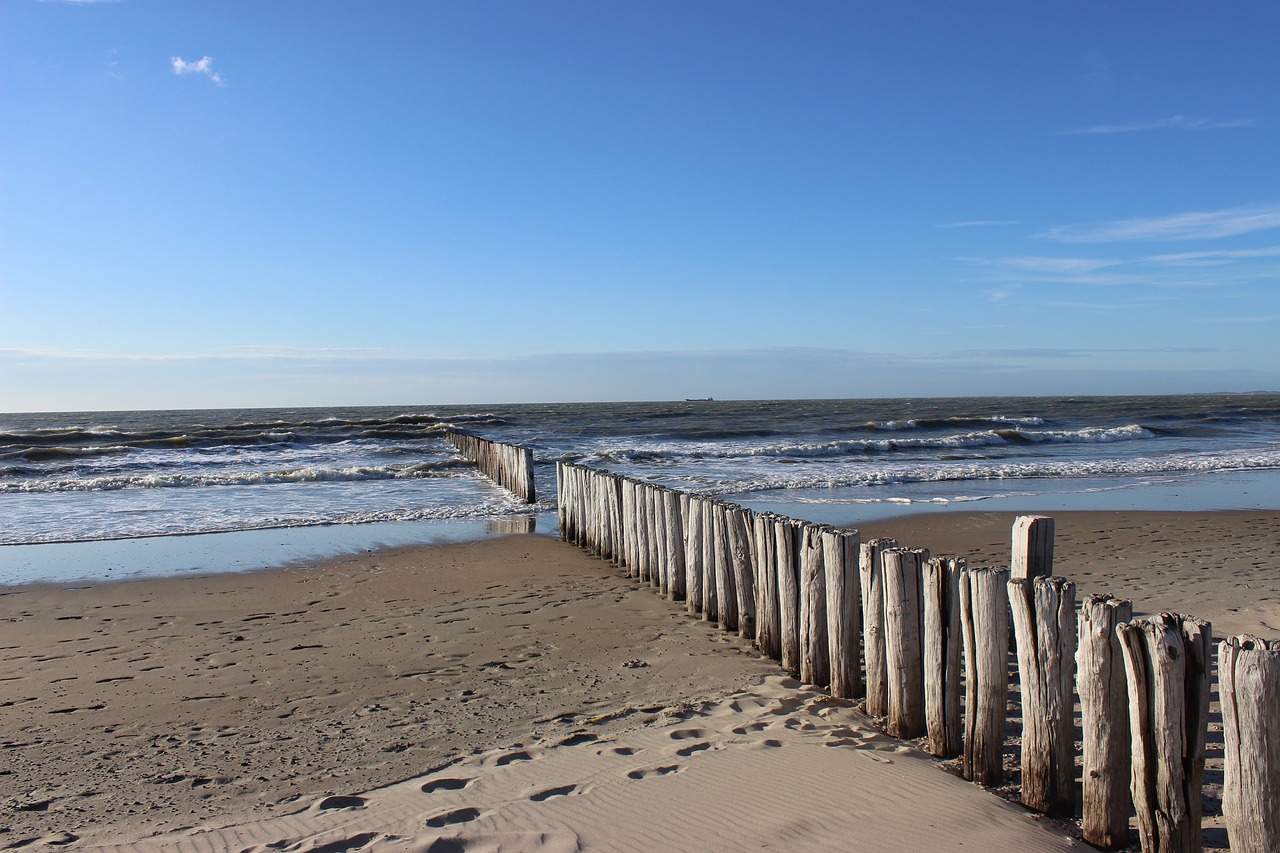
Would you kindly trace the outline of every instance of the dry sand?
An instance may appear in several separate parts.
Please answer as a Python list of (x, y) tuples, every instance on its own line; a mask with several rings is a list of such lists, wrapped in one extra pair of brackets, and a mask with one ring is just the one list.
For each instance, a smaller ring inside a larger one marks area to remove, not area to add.
[[(86, 586), (35, 586), (0, 589), (0, 804), (4, 809), (0, 846), (64, 842), (77, 847), (214, 850), (347, 850), (364, 848), (457, 850), (900, 849), (1059, 850), (1078, 848), (1067, 825), (1046, 822), (942, 770), (911, 745), (884, 738), (849, 702), (832, 701), (780, 677), (775, 663), (575, 549), (544, 536), (513, 536), (484, 542), (379, 552), (315, 565), (245, 574)], [(1212, 620), (1218, 635), (1246, 631), (1280, 637), (1280, 513), (1058, 513), (1057, 568), (1089, 591), (1131, 596), (1140, 612), (1176, 609)], [(863, 535), (896, 535), (905, 543), (989, 563), (1006, 563), (1011, 514), (971, 513), (920, 517), (864, 526)], [(1206, 840), (1219, 845), (1222, 831), (1210, 816)]]

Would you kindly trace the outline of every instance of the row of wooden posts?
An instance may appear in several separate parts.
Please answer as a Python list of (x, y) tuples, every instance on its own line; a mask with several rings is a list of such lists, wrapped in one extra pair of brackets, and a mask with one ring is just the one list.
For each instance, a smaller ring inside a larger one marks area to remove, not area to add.
[[(1084, 839), (1103, 849), (1127, 844), (1130, 813), (1135, 814), (1143, 851), (1174, 853), (1201, 850), (1201, 801), (1213, 650), (1209, 623), (1175, 613), (1134, 620), (1130, 602), (1090, 594), (1077, 610), (1073, 582), (1051, 575), (1054, 519), (1024, 515), (1015, 522), (1010, 569), (969, 567), (963, 558), (937, 557), (883, 538), (861, 541), (858, 532), (801, 521), (563, 461), (556, 466), (561, 537), (621, 566), (700, 616), (751, 640), (792, 674), (841, 698), (865, 700), (866, 713), (883, 718), (886, 733), (901, 738), (925, 737), (925, 749), (941, 758), (960, 757), (964, 777), (989, 787), (1003, 782), (1011, 622), (1022, 702), (1021, 799), (1027, 807), (1044, 813), (1071, 816), (1079, 789)], [(1223, 806), (1233, 850), (1280, 852), (1280, 644), (1236, 636), (1219, 644), (1218, 665), (1226, 750)], [(1083, 764), (1077, 789), (1074, 711), (1079, 690)]]
[(480, 471), (495, 482), (530, 503), (536, 502), (536, 494), (532, 450), (521, 446), (489, 440), (468, 433), (456, 431), (446, 431), (445, 437), (464, 457), (477, 464)]

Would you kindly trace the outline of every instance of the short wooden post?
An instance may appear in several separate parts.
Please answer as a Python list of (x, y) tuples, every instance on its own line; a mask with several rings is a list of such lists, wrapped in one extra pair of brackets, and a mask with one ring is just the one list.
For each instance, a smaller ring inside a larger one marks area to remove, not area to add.
[(776, 564), (778, 584), (781, 662), (783, 668), (793, 675), (799, 676), (800, 661), (799, 612), (799, 589), (795, 525), (790, 519), (780, 518), (775, 521)]
[(800, 680), (824, 688), (829, 682), (829, 652), (827, 634), (827, 598), (822, 539), (824, 528), (818, 525), (804, 524), (799, 531), (800, 539)]
[(827, 599), (826, 605), (830, 674), (830, 695), (836, 698), (856, 698), (863, 694), (860, 661), (861, 632), (859, 571), (857, 567), (859, 556), (860, 536), (857, 530), (825, 530), (822, 535), (823, 561)]
[(951, 758), (961, 754), (963, 748), (961, 708), (962, 692), (961, 666), (962, 632), (959, 591), (960, 575), (966, 565), (964, 558), (932, 558), (925, 564), (923, 577), (925, 711), (929, 752), (937, 757)]
[(971, 568), (962, 573), (960, 582), (961, 610), (966, 662), (966, 694), (964, 720), (963, 774), (966, 778), (988, 787), (998, 785), (1003, 779), (1003, 754), (1004, 730), (1007, 714), (1009, 613), (1007, 584), (1009, 579), (1008, 570), (991, 568)]
[(1017, 646), (1022, 712), (1021, 765), (1021, 801), (1027, 808), (1047, 814), (1070, 815), (1074, 807), (1074, 680), (1077, 622), (1075, 614), (1075, 584), (1062, 577), (1012, 578), (1009, 582), (1009, 594)]
[(1115, 626), (1132, 620), (1132, 606), (1129, 601), (1096, 594), (1084, 599), (1079, 613), (1077, 663), (1077, 688), (1080, 702), (1083, 745), (1082, 788), (1082, 833), (1085, 841), (1100, 848), (1110, 849), (1128, 844), (1129, 815), (1131, 808), (1128, 697), (1124, 674), (1124, 665)]
[(860, 544), (859, 570), (863, 615), (863, 644), (865, 663), (866, 694), (865, 709), (869, 715), (877, 717), (886, 716), (888, 703), (885, 664), (884, 599), (882, 563), (882, 551), (898, 546), (897, 540), (890, 538), (874, 538)]
[(1131, 621), (1117, 626), (1125, 664), (1129, 701), (1132, 761), (1131, 790), (1143, 853), (1188, 853), (1201, 850), (1201, 798), (1209, 691), (1210, 624), (1169, 612), (1155, 617)]
[(921, 566), (929, 558), (926, 550), (897, 548), (883, 551), (885, 663), (888, 702), (886, 732), (894, 737), (913, 738), (924, 734), (926, 729), (924, 710), (922, 602), (920, 591)]
[(1055, 521), (1052, 517), (1042, 516), (1018, 516), (1013, 526), (1011, 563), (1010, 567), (1011, 579), (1042, 577), (1052, 576), (1054, 544)]
[(1222, 804), (1232, 853), (1274, 853), (1280, 849), (1280, 640), (1268, 641), (1245, 635), (1227, 639), (1220, 643), (1218, 661), (1220, 699), (1224, 724), (1225, 768)]

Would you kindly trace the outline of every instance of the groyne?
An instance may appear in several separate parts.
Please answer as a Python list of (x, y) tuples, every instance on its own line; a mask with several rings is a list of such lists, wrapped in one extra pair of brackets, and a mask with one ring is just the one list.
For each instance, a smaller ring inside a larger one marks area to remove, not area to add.
[(489, 440), (464, 432), (451, 430), (444, 433), (446, 439), (467, 459), (476, 463), (480, 471), (493, 481), (529, 503), (537, 502), (532, 450), (522, 446)]
[[(938, 556), (885, 539), (862, 541), (858, 532), (750, 510), (713, 497), (688, 493), (577, 464), (557, 463), (560, 537), (612, 562), (696, 615), (744, 637), (798, 679), (842, 699), (860, 700), (890, 735), (917, 740), (939, 759), (957, 758), (964, 777), (988, 787), (1006, 783), (1004, 756), (1009, 684), (1017, 680), (1022, 712), (1018, 768), (1021, 802), (1030, 810), (1068, 818), (1079, 815), (1084, 840), (1104, 850), (1128, 845), (1131, 816), (1144, 852), (1201, 851), (1201, 805), (1211, 692), (1220, 693), (1225, 749), (1223, 807), (1233, 851), (1280, 851), (1280, 644), (1242, 635), (1213, 645), (1210, 623), (1174, 612), (1133, 620), (1131, 602), (1091, 594), (1077, 606), (1075, 583), (1052, 574), (1053, 519), (1027, 516), (1015, 522), (1009, 567), (970, 567), (962, 557)], [(1075, 741), (1077, 712), (1083, 739)]]

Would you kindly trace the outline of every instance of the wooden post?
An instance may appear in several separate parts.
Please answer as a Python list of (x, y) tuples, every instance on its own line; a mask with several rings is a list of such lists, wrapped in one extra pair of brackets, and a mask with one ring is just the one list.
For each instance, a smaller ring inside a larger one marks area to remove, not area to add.
[(753, 523), (750, 512), (738, 506), (727, 507), (726, 516), (727, 544), (731, 561), (734, 584), (737, 595), (737, 616), (739, 637), (754, 639), (756, 614), (754, 564), (751, 544)]
[(1052, 576), (1055, 522), (1052, 517), (1042, 516), (1020, 516), (1015, 519), (1012, 538), (1011, 579), (1042, 577)]
[(729, 511), (727, 505), (720, 501), (716, 501), (713, 507), (713, 526), (715, 538), (715, 565), (717, 600), (718, 607), (716, 620), (722, 629), (730, 631), (738, 631), (738, 594), (736, 588), (732, 556), (729, 545), (727, 516)]
[(800, 617), (799, 621), (800, 639), (800, 678), (802, 682), (821, 687), (829, 685), (829, 652), (827, 634), (827, 596), (822, 541), (824, 527), (805, 523), (799, 530), (800, 541)]
[(883, 551), (898, 546), (898, 542), (891, 538), (874, 538), (860, 544), (859, 568), (863, 613), (863, 641), (866, 676), (866, 713), (872, 716), (881, 717), (886, 715), (888, 705), (885, 663), (884, 600), (882, 558)]
[(764, 513), (755, 516), (754, 545), (753, 554), (755, 559), (757, 600), (756, 644), (762, 653), (776, 660), (781, 658), (780, 629), (780, 615), (778, 593), (777, 551), (775, 532), (776, 515)]
[(973, 568), (962, 572), (960, 584), (962, 625), (964, 633), (966, 672), (965, 729), (963, 763), (963, 773), (966, 778), (988, 787), (998, 785), (1003, 779), (1003, 754), (1004, 730), (1007, 714), (1009, 613), (1007, 584), (1010, 576), (1007, 570), (991, 568)]
[(797, 556), (795, 542), (797, 530), (791, 519), (780, 518), (775, 521), (776, 564), (778, 589), (781, 661), (782, 667), (791, 674), (798, 676), (800, 667), (799, 618), (799, 590)]
[(1170, 612), (1130, 622), (1117, 626), (1125, 664), (1129, 701), (1132, 761), (1131, 790), (1143, 853), (1187, 853), (1201, 850), (1201, 797), (1209, 692), (1208, 674), (1210, 624)]
[(861, 696), (863, 691), (860, 663), (861, 630), (859, 573), (857, 567), (859, 556), (860, 536), (857, 530), (825, 530), (822, 535), (823, 561), (827, 599), (826, 605), (828, 648), (830, 667), (830, 696), (849, 699)]
[(688, 496), (687, 509), (685, 516), (686, 576), (686, 612), (691, 615), (700, 615), (704, 606), (704, 592), (703, 587), (702, 502), (697, 496)]
[(926, 550), (898, 548), (883, 551), (885, 663), (888, 702), (886, 732), (892, 736), (902, 738), (915, 738), (925, 733), (922, 630), (921, 566), (929, 558)]
[(1109, 849), (1127, 845), (1130, 808), (1130, 742), (1128, 700), (1123, 661), (1115, 626), (1132, 620), (1132, 606), (1129, 601), (1096, 594), (1087, 597), (1082, 603), (1078, 623), (1077, 681), (1080, 704), (1083, 745), (1082, 788), (1082, 832), (1085, 841), (1100, 848)]
[(950, 758), (960, 755), (963, 749), (961, 708), (962, 690), (961, 667), (962, 632), (959, 591), (960, 575), (967, 565), (963, 558), (932, 558), (925, 564), (923, 578), (925, 712), (929, 753), (941, 758)]
[(680, 492), (668, 489), (664, 491), (665, 522), (668, 535), (668, 546), (667, 550), (668, 564), (666, 571), (669, 598), (674, 601), (684, 600), (686, 593), (685, 578), (685, 556), (683, 523)]
[(699, 499), (701, 503), (702, 543), (702, 562), (703, 620), (714, 621), (720, 617), (716, 574), (718, 558), (714, 519), (716, 508), (711, 498), (704, 497)]
[(1008, 586), (1017, 646), (1023, 727), (1021, 743), (1021, 802), (1032, 810), (1055, 815), (1070, 815), (1074, 808), (1074, 695), (1073, 690), (1076, 646), (1075, 585), (1062, 577), (1011, 578)]
[(1218, 660), (1220, 700), (1224, 725), (1225, 767), (1222, 805), (1232, 853), (1274, 853), (1280, 849), (1280, 640), (1268, 641), (1245, 635), (1227, 639), (1220, 643)]

